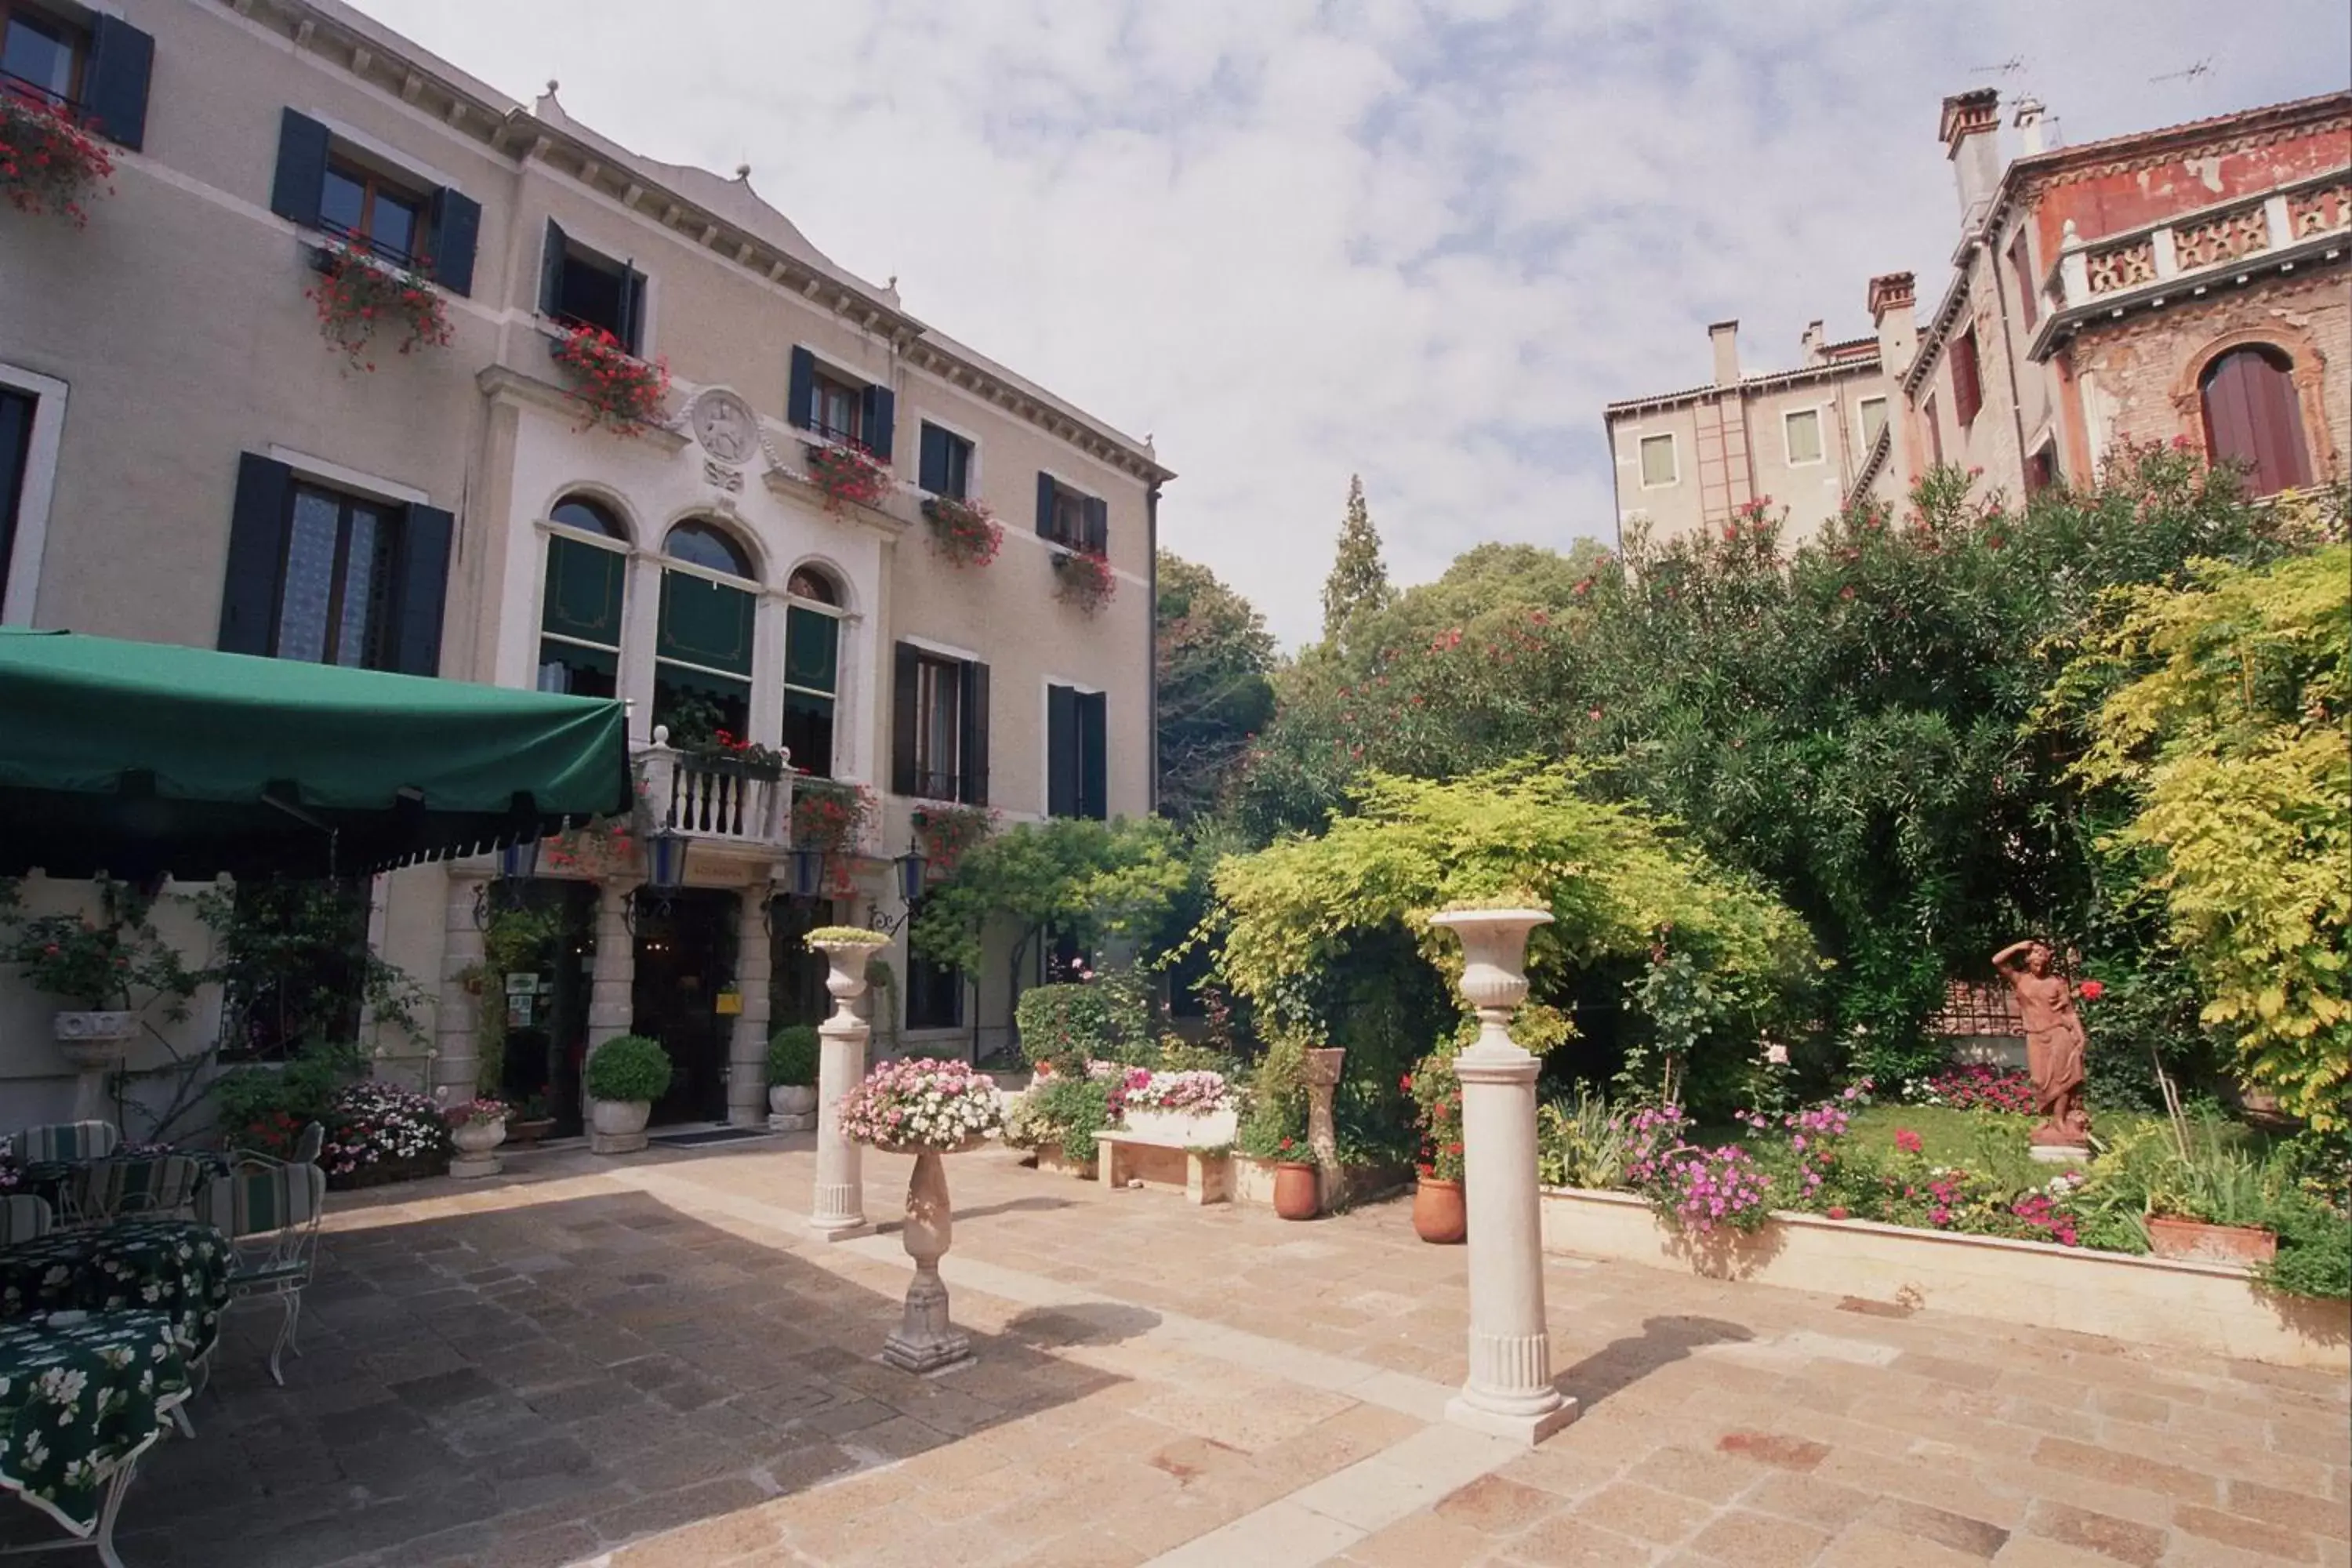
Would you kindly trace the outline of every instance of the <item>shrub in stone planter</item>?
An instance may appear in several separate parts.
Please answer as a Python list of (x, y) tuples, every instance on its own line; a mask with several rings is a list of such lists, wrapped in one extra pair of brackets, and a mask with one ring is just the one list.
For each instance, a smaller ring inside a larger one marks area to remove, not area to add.
[(816, 1026), (799, 1023), (776, 1029), (767, 1047), (766, 1063), (770, 1086), (814, 1087), (818, 1082), (820, 1035)]
[(1055, 1077), (1035, 1087), (1019, 1102), (1006, 1124), (1003, 1140), (1012, 1146), (1035, 1150), (1059, 1148), (1064, 1161), (1091, 1173), (1096, 1163), (1096, 1136), (1116, 1124), (1115, 1083), (1081, 1074)]
[(661, 1044), (646, 1036), (626, 1035), (608, 1040), (589, 1057), (584, 1080), (590, 1099), (613, 1102), (650, 1104), (666, 1093), (672, 1078), (672, 1064)]

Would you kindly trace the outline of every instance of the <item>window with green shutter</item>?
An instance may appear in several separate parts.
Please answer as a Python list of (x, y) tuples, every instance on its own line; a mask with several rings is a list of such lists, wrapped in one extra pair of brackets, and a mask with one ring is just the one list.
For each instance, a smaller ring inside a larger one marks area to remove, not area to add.
[(546, 584), (543, 596), (542, 637), (538, 685), (541, 690), (608, 699), (617, 694), (617, 664), (622, 640), (627, 557), (621, 548), (553, 534), (549, 540)]

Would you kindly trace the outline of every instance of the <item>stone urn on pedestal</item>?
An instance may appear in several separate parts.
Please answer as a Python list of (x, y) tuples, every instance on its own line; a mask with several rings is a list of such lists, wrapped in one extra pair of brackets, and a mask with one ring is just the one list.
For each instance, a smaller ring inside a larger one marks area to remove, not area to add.
[(819, 1065), (816, 1102), (817, 1159), (810, 1227), (826, 1240), (845, 1239), (871, 1232), (862, 1208), (862, 1161), (859, 1144), (842, 1133), (836, 1110), (864, 1078), (870, 1026), (858, 1014), (856, 1003), (867, 989), (866, 960), (889, 940), (883, 932), (856, 927), (821, 927), (804, 938), (807, 947), (824, 955), (828, 967), (826, 987), (835, 1009), (819, 1027)]
[(501, 1173), (502, 1163), (494, 1151), (506, 1142), (508, 1134), (506, 1121), (509, 1108), (496, 1100), (478, 1100), (452, 1108), (448, 1112), (451, 1137), (457, 1152), (450, 1167), (450, 1175), (463, 1179), (488, 1177)]
[(58, 1050), (77, 1074), (74, 1121), (109, 1120), (106, 1075), (121, 1068), (127, 1057), (130, 1043), (137, 1031), (136, 1015), (126, 1010), (64, 1011), (54, 1015), (54, 1035)]
[(886, 1153), (911, 1155), (915, 1162), (908, 1190), (902, 1243), (916, 1266), (900, 1327), (887, 1338), (881, 1359), (909, 1373), (929, 1373), (964, 1361), (971, 1355), (969, 1337), (951, 1324), (949, 1294), (938, 1267), (952, 1242), (952, 1215), (943, 1156), (977, 1148), (1003, 1130), (1003, 1097), (992, 1079), (959, 1061), (912, 1058), (882, 1063), (833, 1108), (832, 1119), (852, 1146), (869, 1144)]
[(1552, 1385), (1546, 1321), (1538, 1200), (1535, 1083), (1540, 1064), (1509, 1037), (1508, 1021), (1528, 993), (1524, 954), (1530, 931), (1552, 918), (1540, 908), (1452, 909), (1432, 918), (1432, 925), (1454, 931), (1463, 942), (1466, 960), (1459, 988), (1479, 1016), (1480, 1037), (1454, 1060), (1463, 1094), (1463, 1136), (1470, 1296), (1469, 1373), (1463, 1389), (1447, 1405), (1447, 1417), (1457, 1424), (1529, 1444), (1537, 1444), (1573, 1418), (1576, 1405)]

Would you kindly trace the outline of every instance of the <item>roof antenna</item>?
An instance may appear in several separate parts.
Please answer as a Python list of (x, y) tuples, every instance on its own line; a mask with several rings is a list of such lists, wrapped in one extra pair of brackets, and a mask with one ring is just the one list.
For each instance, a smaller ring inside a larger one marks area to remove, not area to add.
[(2190, 81), (2210, 73), (2212, 69), (2212, 57), (2209, 56), (2182, 69), (2149, 78), (2151, 84), (2175, 80)]
[(1971, 68), (1971, 74), (1985, 74), (2013, 75), (2022, 71), (2028, 63), (2022, 54), (2018, 54), (2000, 63)]

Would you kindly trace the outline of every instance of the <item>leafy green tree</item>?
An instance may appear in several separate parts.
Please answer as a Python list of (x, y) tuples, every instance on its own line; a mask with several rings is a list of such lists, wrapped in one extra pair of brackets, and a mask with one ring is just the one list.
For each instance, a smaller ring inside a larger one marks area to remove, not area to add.
[(1323, 591), (1325, 644), (1336, 647), (1343, 645), (1352, 619), (1385, 607), (1393, 597), (1381, 553), (1381, 541), (1370, 515), (1360, 476), (1351, 476), (1347, 510), (1339, 534), (1336, 557)]
[(2207, 996), (2201, 1017), (2233, 1036), (2246, 1076), (2322, 1131), (2343, 1125), (2352, 1069), (2352, 550), (2339, 545), (2257, 570), (2202, 562), (2181, 586), (2146, 585), (2117, 595), (2117, 611), (2065, 673), (2055, 696), (2061, 705), (2096, 693), (2088, 721), (2093, 742), (2074, 770), (2088, 784), (2121, 795), (2131, 815), (2099, 847), (2124, 864), (2126, 900), (2147, 900)]
[(1017, 933), (1007, 960), (1011, 991), (1017, 997), (1023, 975), (1050, 932), (1088, 948), (1154, 931), (1185, 885), (1186, 872), (1171, 826), (1159, 819), (1101, 822), (1085, 818), (1055, 818), (1041, 823), (1022, 823), (992, 836), (962, 857), (949, 878), (928, 891), (908, 936), (915, 952), (932, 961), (976, 973), (982, 962), (984, 935), (992, 922), (1009, 923)]
[(1208, 569), (1162, 551), (1158, 566), (1158, 740), (1161, 811), (1178, 821), (1189, 821), (1213, 806), (1224, 775), (1274, 712), (1274, 690), (1269, 676), (1276, 663), (1275, 643), (1260, 612)]

